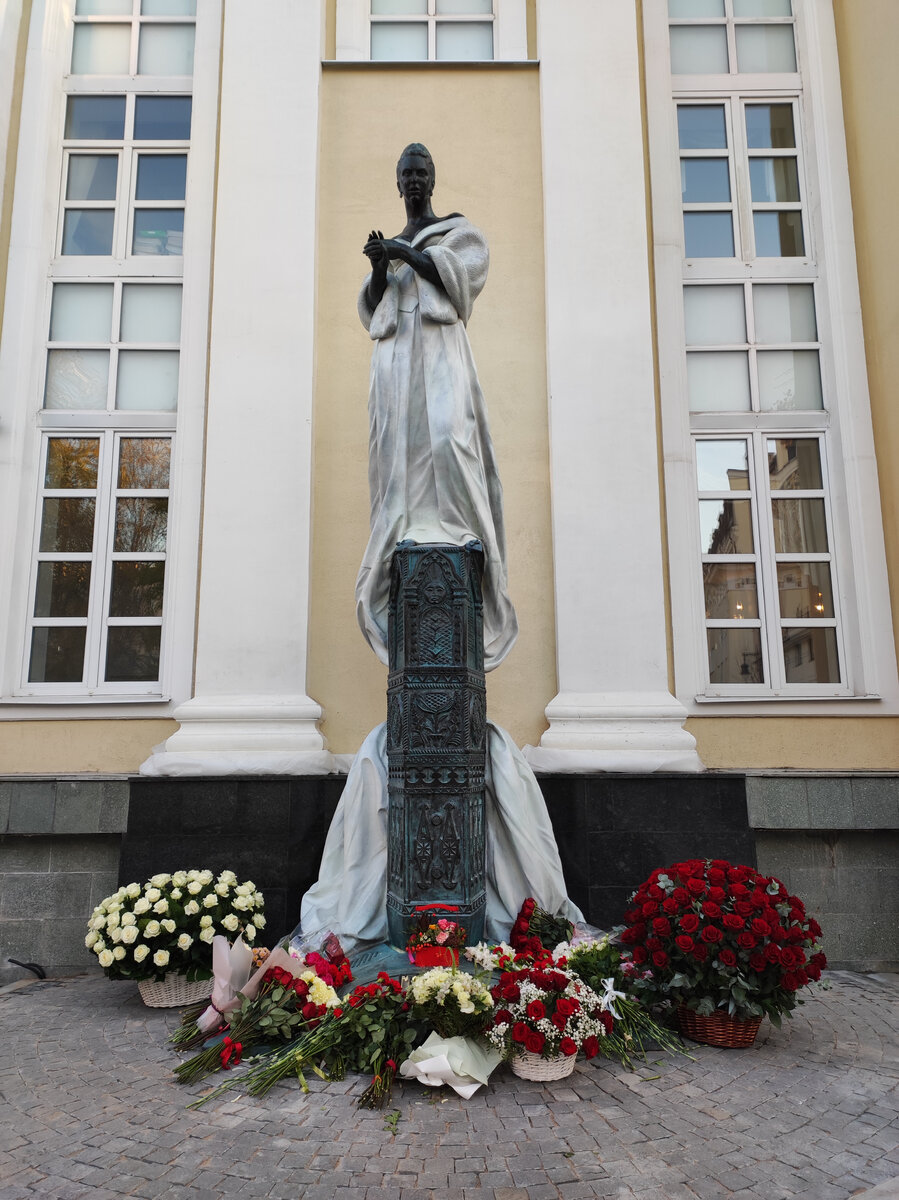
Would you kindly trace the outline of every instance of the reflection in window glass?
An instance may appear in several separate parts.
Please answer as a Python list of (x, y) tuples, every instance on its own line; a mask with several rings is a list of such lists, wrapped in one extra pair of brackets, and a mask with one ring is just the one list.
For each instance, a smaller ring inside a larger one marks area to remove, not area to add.
[(755, 318), (756, 340), (762, 344), (817, 341), (813, 284), (772, 284), (767, 285), (756, 285), (753, 289), (753, 301)]
[(727, 149), (727, 142), (724, 105), (678, 105), (677, 112), (679, 145), (682, 150), (693, 149)]
[(728, 500), (699, 500), (702, 552), (709, 554), (753, 554), (754, 545), (751, 518), (751, 500)]
[(149, 561), (119, 561), (113, 563), (113, 567), (109, 615), (115, 617), (141, 616), (152, 617), (162, 616), (165, 567), (164, 560)]
[(142, 437), (138, 438), (122, 438), (120, 442), (117, 487), (121, 489), (138, 490), (160, 490), (169, 488), (171, 438)]
[(187, 155), (151, 155), (141, 154), (138, 158), (136, 196), (137, 200), (183, 200), (185, 196)]
[(179, 256), (183, 254), (184, 209), (135, 209), (132, 249), (133, 255), (168, 255)]
[(712, 685), (739, 684), (761, 684), (765, 682), (760, 629), (731, 627), (707, 629), (710, 681)]
[(112, 284), (54, 283), (50, 329), (50, 341), (108, 342), (110, 338), (112, 314), (113, 288)]
[(782, 631), (784, 661), (786, 682), (792, 684), (816, 684), (839, 683), (840, 677), (835, 628), (831, 627), (804, 628), (784, 627)]
[(778, 562), (777, 567), (778, 591), (781, 617), (786, 618), (815, 619), (832, 618), (834, 614), (830, 566), (825, 562)]
[(728, 64), (726, 31), (724, 26), (671, 26), (670, 31), (671, 74), (689, 74), (728, 73)]
[(28, 682), (49, 683), (80, 683), (83, 677), (86, 627), (58, 627), (37, 627), (33, 629)]
[(728, 164), (725, 158), (709, 159), (690, 158), (681, 160), (681, 177), (682, 199), (684, 203), (707, 202), (729, 202), (731, 198)]
[(87, 553), (92, 550), (94, 537), (95, 499), (87, 497), (68, 498), (58, 497), (49, 497), (44, 499), (42, 507), (42, 518), (39, 549), (43, 553)]
[(746, 440), (741, 438), (721, 440), (697, 440), (696, 445), (697, 477), (699, 491), (750, 491), (748, 468), (748, 453)]
[(190, 96), (139, 96), (135, 98), (134, 140), (159, 141), (188, 140), (190, 136), (192, 101)]
[(749, 104), (745, 108), (747, 139), (748, 148), (795, 148), (795, 137), (792, 105), (786, 104)]
[(732, 215), (729, 211), (721, 212), (684, 212), (685, 254), (687, 258), (722, 257), (730, 258), (734, 256), (734, 247)]
[(115, 552), (140, 553), (165, 553), (166, 541), (168, 502), (167, 498), (142, 497), (125, 497), (117, 499), (116, 506), (114, 548)]
[(797, 162), (791, 157), (750, 159), (749, 165), (752, 201), (762, 203), (772, 203), (780, 201), (799, 202), (800, 198)]
[(83, 561), (46, 562), (38, 563), (34, 610), (35, 617), (87, 617), (90, 587), (91, 563)]
[(100, 442), (98, 438), (70, 438), (54, 437), (49, 439), (48, 452), (45, 473), (44, 486), (53, 489), (92, 489), (97, 486)]
[(746, 352), (710, 352), (706, 353), (688, 353), (687, 360), (688, 388), (690, 411), (695, 412), (747, 411), (751, 408), (748, 360)]
[(92, 410), (104, 410), (107, 405), (109, 354), (108, 350), (64, 349), (48, 351), (48, 357), (44, 404), (45, 409)]
[(815, 438), (778, 439), (770, 438), (767, 443), (770, 490), (819, 490), (823, 488), (819, 443)]
[(820, 410), (824, 407), (817, 350), (778, 350), (774, 351), (760, 351), (757, 356), (760, 407), (763, 411)]
[(118, 158), (114, 155), (73, 155), (69, 158), (67, 181), (66, 198), (70, 200), (116, 200)]
[(703, 564), (703, 578), (706, 615), (707, 619), (758, 619), (758, 609), (755, 567), (752, 563), (729, 563), (716, 562)]
[(105, 256), (112, 253), (114, 222), (114, 209), (70, 209), (65, 212), (63, 226), (62, 255)]
[(796, 60), (792, 25), (738, 25), (735, 30), (738, 70), (743, 73), (792, 73), (796, 71)]
[(161, 630), (159, 626), (145, 627), (109, 626), (108, 633), (105, 678), (107, 682), (152, 682), (158, 680), (160, 652)]
[(761, 257), (800, 257), (804, 255), (804, 243), (801, 213), (797, 211), (755, 211), (753, 215), (756, 249), (756, 256)]
[(125, 111), (125, 96), (68, 96), (67, 103), (64, 138), (80, 140), (102, 140), (121, 139), (124, 135)]
[(746, 342), (746, 326), (743, 288), (739, 286), (716, 286), (712, 287), (688, 287), (684, 288), (685, 324), (687, 345), (739, 344)]
[(828, 547), (824, 503), (823, 499), (805, 498), (778, 498), (772, 500), (775, 549), (777, 553), (790, 554), (827, 553)]
[(428, 61), (428, 32), (426, 22), (396, 23), (371, 24), (371, 59), (381, 61)]

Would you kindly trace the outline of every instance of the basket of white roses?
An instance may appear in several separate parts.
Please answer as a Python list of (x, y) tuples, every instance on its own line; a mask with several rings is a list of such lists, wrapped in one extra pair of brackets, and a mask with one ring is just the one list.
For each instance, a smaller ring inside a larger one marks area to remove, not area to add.
[(97, 955), (98, 962), (109, 978), (136, 980), (145, 1004), (156, 1007), (175, 1007), (201, 1000), (210, 994), (212, 983), (212, 938), (220, 933), (234, 940), (239, 932), (250, 947), (265, 924), (264, 899), (251, 880), (240, 884), (234, 872), (225, 870), (216, 877), (210, 870), (182, 870), (154, 875), (144, 884), (133, 883), (124, 886), (96, 906), (89, 921), (85, 945)]

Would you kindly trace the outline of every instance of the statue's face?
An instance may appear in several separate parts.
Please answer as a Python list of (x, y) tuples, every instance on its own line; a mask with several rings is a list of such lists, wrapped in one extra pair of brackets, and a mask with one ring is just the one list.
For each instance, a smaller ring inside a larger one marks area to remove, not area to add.
[(404, 199), (419, 200), (430, 196), (433, 191), (428, 160), (421, 155), (410, 155), (400, 160), (397, 170), (397, 184), (400, 194)]

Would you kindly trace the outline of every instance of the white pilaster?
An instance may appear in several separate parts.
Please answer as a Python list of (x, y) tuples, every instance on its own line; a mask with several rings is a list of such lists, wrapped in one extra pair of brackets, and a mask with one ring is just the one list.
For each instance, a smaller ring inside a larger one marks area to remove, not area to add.
[(319, 91), (323, 34), (321, 2), (227, 0), (224, 33), (201, 556), (194, 696), (174, 712), (182, 726), (141, 769), (148, 774), (316, 773), (334, 768), (317, 724), (322, 709), (305, 694), (309, 577), (316, 202)]
[(545, 708), (550, 728), (526, 755), (536, 770), (605, 771), (702, 770), (693, 737), (682, 728), (687, 712), (668, 690), (658, 448), (654, 388), (637, 21), (634, 0), (537, 0), (544, 176), (548, 371), (559, 694)]

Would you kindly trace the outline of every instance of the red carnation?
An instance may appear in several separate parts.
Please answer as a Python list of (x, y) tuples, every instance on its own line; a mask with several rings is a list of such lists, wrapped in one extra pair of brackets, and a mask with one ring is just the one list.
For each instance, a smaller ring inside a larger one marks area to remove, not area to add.
[(578, 1047), (575, 1041), (568, 1037), (563, 1037), (559, 1044), (559, 1048), (562, 1054), (569, 1057), (577, 1054)]

